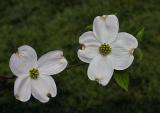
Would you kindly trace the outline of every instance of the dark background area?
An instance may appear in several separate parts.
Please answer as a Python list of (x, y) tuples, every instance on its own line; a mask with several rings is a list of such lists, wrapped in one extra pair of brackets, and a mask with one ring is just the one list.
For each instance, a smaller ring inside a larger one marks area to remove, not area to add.
[(15, 99), (13, 94), (14, 80), (0, 80), (0, 113), (45, 113), (119, 113), (160, 113), (160, 0), (93, 0), (1, 0), (0, 3), (0, 76), (13, 76), (8, 66), (8, 63), (11, 55), (16, 49), (18, 47), (24, 44), (32, 46), (37, 51), (38, 57), (49, 51), (58, 49), (63, 51), (70, 64), (76, 64), (81, 62), (77, 57), (77, 51), (79, 47), (78, 39), (81, 34), (86, 31), (86, 27), (92, 23), (95, 16), (106, 14), (116, 14), (119, 19), (120, 27), (120, 31), (124, 31), (135, 35), (141, 27), (145, 28), (144, 36), (143, 42), (139, 46), (143, 52), (143, 60), (139, 63), (135, 58), (133, 65), (128, 69), (130, 78), (129, 92), (127, 92), (120, 88), (113, 78), (107, 87), (103, 87), (95, 82), (90, 81), (87, 76), (87, 69), (88, 65), (85, 65), (64, 71), (58, 75), (53, 76), (57, 85), (58, 93), (56, 97), (51, 99), (48, 103), (44, 104), (33, 98), (31, 98), (27, 103), (23, 103)]

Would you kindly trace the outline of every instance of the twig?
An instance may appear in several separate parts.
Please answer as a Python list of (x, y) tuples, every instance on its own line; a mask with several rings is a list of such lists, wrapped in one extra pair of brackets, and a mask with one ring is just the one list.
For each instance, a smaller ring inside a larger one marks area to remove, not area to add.
[(10, 80), (16, 78), (14, 76), (10, 77), (0, 76), (0, 80)]
[(87, 64), (85, 63), (82, 62), (82, 63), (70, 65), (66, 68), (66, 70), (77, 67), (83, 65)]

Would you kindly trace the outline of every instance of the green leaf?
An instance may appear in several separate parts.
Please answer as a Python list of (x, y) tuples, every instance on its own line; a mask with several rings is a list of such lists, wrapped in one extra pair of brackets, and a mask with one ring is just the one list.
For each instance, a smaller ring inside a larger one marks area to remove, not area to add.
[(128, 91), (129, 79), (129, 75), (126, 73), (118, 73), (120, 74), (116, 74), (115, 73), (114, 78), (118, 85), (126, 91)]
[(144, 60), (143, 59), (143, 53), (141, 49), (140, 48), (136, 48), (134, 54), (136, 55), (134, 55), (136, 58), (137, 59), (140, 61)]
[(88, 30), (92, 30), (93, 29), (93, 25), (89, 25), (84, 29)]
[(113, 13), (113, 15), (117, 15), (119, 13), (115, 12), (117, 13)]
[(136, 37), (138, 40), (138, 42), (141, 42), (143, 40), (144, 28), (143, 26), (140, 31), (137, 33)]

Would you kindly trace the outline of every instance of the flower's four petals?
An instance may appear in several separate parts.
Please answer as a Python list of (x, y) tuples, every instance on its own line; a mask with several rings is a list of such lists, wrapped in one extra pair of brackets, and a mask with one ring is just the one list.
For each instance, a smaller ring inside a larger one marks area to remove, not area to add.
[(29, 70), (37, 66), (37, 55), (35, 51), (32, 47), (25, 45), (20, 47), (19, 46), (17, 53), (15, 53), (11, 56), (9, 64), (11, 71), (15, 74), (13, 75), (19, 76), (23, 75), (28, 74)]
[(56, 85), (53, 79), (49, 76), (44, 76), (42, 77), (42, 76), (40, 77), (36, 80), (32, 80), (31, 85), (32, 85), (31, 89), (32, 87), (32, 93), (33, 97), (34, 97), (38, 100), (43, 103), (45, 103), (49, 101), (49, 97), (52, 97), (56, 96), (57, 92)]
[(64, 58), (63, 53), (62, 51), (56, 50), (57, 51), (53, 51), (49, 52), (41, 57), (38, 61), (38, 69), (40, 74), (43, 75), (52, 75), (57, 74), (64, 70), (66, 67), (68, 63), (66, 59)]
[(96, 37), (101, 43), (105, 43), (109, 44), (113, 42), (116, 38), (118, 33), (119, 28), (119, 24), (118, 19), (115, 15), (102, 15), (104, 16), (99, 16), (95, 17), (94, 21), (93, 22), (93, 32), (95, 33)]
[(25, 102), (29, 100), (31, 96), (31, 87), (30, 80), (28, 76), (21, 76), (17, 78), (14, 85), (14, 92), (15, 98), (23, 102)]
[(86, 32), (80, 36), (79, 41), (80, 45), (81, 43), (82, 48), (78, 50), (78, 56), (81, 61), (88, 63), (90, 63), (93, 58), (98, 55), (98, 48), (100, 45), (100, 41), (99, 43), (95, 37), (94, 33), (91, 31), (87, 32)]
[(136, 39), (136, 38), (131, 35), (127, 33), (122, 33), (124, 32), (120, 33), (119, 33), (117, 38), (115, 42), (112, 43), (112, 52), (110, 56), (109, 56), (112, 61), (113, 67), (114, 69), (119, 70), (123, 70), (129, 67), (132, 63), (134, 59), (133, 52), (136, 47), (137, 49), (138, 43)]
[(92, 80), (99, 82), (101, 85), (106, 86), (109, 82), (113, 74), (114, 69), (112, 68), (112, 64), (110, 60), (106, 57), (104, 57), (100, 55), (99, 55), (93, 59), (90, 64), (88, 69), (88, 73), (87, 71), (89, 79)]

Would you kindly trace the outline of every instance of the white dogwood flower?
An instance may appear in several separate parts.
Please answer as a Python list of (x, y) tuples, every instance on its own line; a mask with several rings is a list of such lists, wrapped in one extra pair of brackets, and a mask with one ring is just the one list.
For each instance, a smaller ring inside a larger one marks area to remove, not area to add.
[(107, 85), (111, 78), (113, 74), (114, 70), (123, 70), (129, 67), (132, 63), (134, 58), (133, 53), (135, 48), (137, 48), (138, 44), (138, 43), (135, 37), (130, 34), (123, 32), (118, 33), (119, 29), (119, 23), (117, 17), (114, 15), (102, 15), (104, 16), (99, 16), (95, 17), (93, 24), (93, 31), (88, 31), (81, 35), (79, 39), (79, 43), (82, 44), (82, 49), (78, 49), (78, 55), (79, 59), (83, 61), (83, 62), (90, 63), (89, 66), (88, 71), (87, 73), (90, 80), (94, 80), (105, 86), (106, 85)]
[(9, 65), (12, 72), (18, 77), (15, 82), (14, 89), (14, 94), (16, 98), (17, 99), (23, 102), (25, 102), (29, 100), (31, 96), (31, 95), (40, 101), (44, 103), (49, 101), (49, 97), (55, 97), (57, 93), (57, 90), (56, 85), (53, 79), (50, 75), (54, 75), (59, 73), (65, 69), (67, 65), (67, 61), (63, 56), (63, 52), (58, 50), (49, 52), (41, 57), (39, 58), (41, 59), (37, 60), (37, 55), (35, 51), (32, 47), (25, 45), (20, 47), (19, 46), (17, 53), (15, 53), (11, 56)]

